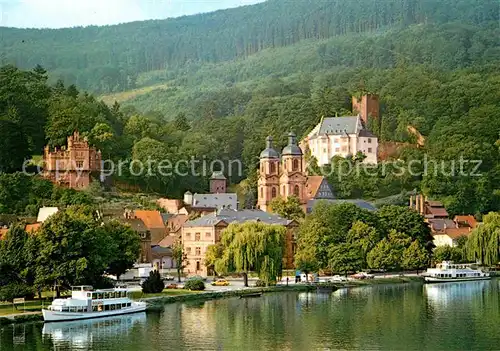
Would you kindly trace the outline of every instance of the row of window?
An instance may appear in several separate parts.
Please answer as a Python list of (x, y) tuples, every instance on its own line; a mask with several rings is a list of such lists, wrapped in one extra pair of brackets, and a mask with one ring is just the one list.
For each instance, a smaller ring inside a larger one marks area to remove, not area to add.
[[(201, 239), (201, 233), (197, 232), (196, 234), (195, 232), (194, 240), (196, 241), (200, 241)], [(191, 233), (188, 232), (184, 234), (186, 239), (191, 239)], [(206, 232), (204, 237), (210, 239), (212, 235), (210, 232)]]
[(90, 293), (90, 292), (87, 293), (87, 297), (90, 298), (90, 296), (93, 300), (97, 299), (99, 300), (103, 299), (122, 298), (126, 298), (127, 296), (127, 292), (125, 291), (112, 291), (110, 292), (94, 292)]
[[(335, 148), (334, 152), (336, 153), (345, 152), (343, 153), (347, 152), (347, 147), (343, 146), (342, 148)], [(373, 151), (373, 149), (372, 148), (368, 148), (368, 153), (372, 153)], [(327, 149), (325, 148), (323, 148), (323, 153), (327, 154)], [(313, 147), (312, 150), (313, 154), (315, 151), (315, 150)]]
[[(294, 159), (292, 162), (292, 171), (299, 171), (300, 169), (300, 163), (299, 159)], [(270, 164), (270, 173), (276, 173), (276, 164), (278, 163), (272, 162)], [(265, 168), (264, 164), (261, 164), (261, 172), (265, 172)], [(286, 170), (286, 163), (284, 163), (285, 168)]]
[[(334, 144), (335, 143), (339, 143), (339, 139), (338, 138), (334, 138), (336, 139), (333, 139)], [(372, 143), (372, 139), (370, 138), (368, 138), (367, 141), (368, 143)], [(322, 143), (325, 143), (329, 140), (325, 139), (322, 139)], [(347, 141), (347, 139), (343, 139), (346, 141)]]
[(131, 305), (130, 301), (129, 303), (116, 304), (102, 305), (92, 306), (92, 308), (93, 312), (97, 312), (115, 310), (119, 310), (123, 308), (130, 307)]
[[(116, 304), (104, 305), (96, 305), (92, 306), (92, 311), (95, 312), (114, 310), (117, 310), (131, 306), (131, 302), (127, 303)], [(62, 307), (62, 312), (73, 312), (80, 313), (87, 312), (87, 307), (85, 306), (74, 306), (69, 307)]]
[[(294, 195), (300, 198), (300, 187), (297, 185), (295, 185), (293, 189), (293, 195)], [(274, 186), (271, 190), (271, 198), (273, 198), (277, 197), (277, 188), (275, 187)], [(265, 188), (261, 187), (260, 192), (260, 196), (263, 197), (264, 197), (264, 189)], [(284, 195), (286, 191), (286, 186), (284, 185), (283, 184), (282, 191)]]
[[(195, 250), (195, 255), (199, 256), (200, 254), (201, 256), (201, 247), (196, 247)], [(191, 251), (191, 247), (186, 247), (186, 252), (187, 254), (191, 254), (192, 250)]]
[[(457, 278), (470, 277), (476, 277), (480, 276), (480, 273), (471, 273), (467, 275), (468, 274), (462, 273), (457, 273), (455, 277)], [(437, 274), (437, 277), (442, 278), (451, 278), (452, 276), (452, 274)]]

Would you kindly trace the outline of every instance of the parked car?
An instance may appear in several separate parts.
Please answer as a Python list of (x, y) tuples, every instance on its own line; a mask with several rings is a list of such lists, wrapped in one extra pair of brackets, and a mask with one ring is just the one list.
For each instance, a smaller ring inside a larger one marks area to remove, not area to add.
[(164, 280), (171, 281), (175, 279), (175, 277), (171, 275), (166, 275), (165, 277), (164, 275)]
[(334, 275), (330, 281), (333, 282), (344, 282), (348, 281), (348, 278), (344, 276), (336, 275), (335, 276)]
[(351, 276), (352, 278), (359, 279), (373, 279), (374, 277), (374, 275), (363, 272), (359, 272)]
[(227, 286), (231, 284), (227, 281), (228, 280), (223, 279), (219, 279), (211, 283), (212, 286)]

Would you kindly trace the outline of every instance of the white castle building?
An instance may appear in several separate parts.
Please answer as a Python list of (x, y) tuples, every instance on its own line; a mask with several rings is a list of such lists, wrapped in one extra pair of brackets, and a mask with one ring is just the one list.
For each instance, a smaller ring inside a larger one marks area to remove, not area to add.
[(355, 156), (358, 152), (362, 152), (366, 157), (363, 163), (373, 164), (377, 164), (378, 138), (365, 128), (362, 118), (359, 114), (358, 116), (322, 118), (320, 122), (307, 136), (303, 141), (306, 146), (317, 160), (319, 166), (329, 164), (334, 156), (346, 157), (350, 155)]

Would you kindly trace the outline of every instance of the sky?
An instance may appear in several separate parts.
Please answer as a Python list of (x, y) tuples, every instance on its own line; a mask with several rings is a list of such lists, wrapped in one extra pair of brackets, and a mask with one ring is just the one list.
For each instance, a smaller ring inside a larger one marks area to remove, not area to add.
[(24, 28), (59, 28), (79, 26), (116, 24), (120, 23), (152, 19), (160, 19), (200, 13), (258, 3), (265, 0), (0, 0), (0, 26)]

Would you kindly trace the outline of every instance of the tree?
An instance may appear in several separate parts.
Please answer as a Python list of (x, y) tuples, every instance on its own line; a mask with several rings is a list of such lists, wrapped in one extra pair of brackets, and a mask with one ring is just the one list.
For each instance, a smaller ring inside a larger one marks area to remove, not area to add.
[(160, 275), (159, 271), (156, 270), (152, 270), (149, 274), (148, 278), (143, 282), (141, 286), (142, 288), (142, 292), (145, 293), (158, 293), (162, 292), (165, 286), (165, 285)]
[(91, 284), (100, 279), (108, 266), (112, 256), (118, 253), (111, 251), (113, 246), (105, 232), (92, 216), (94, 211), (91, 207), (77, 206), (71, 207), (52, 216), (46, 221), (37, 234), (39, 250), (36, 260), (36, 278), (35, 282), (38, 286), (49, 287), (56, 285), (57, 295), (60, 296), (60, 288), (66, 289), (74, 285)]
[[(34, 289), (30, 286), (24, 283), (20, 282), (15, 282), (4, 286), (0, 286), (0, 301), (5, 301), (12, 302), (16, 298), (21, 298), (32, 299), (34, 296)], [(17, 305), (16, 308), (17, 310)]]
[(102, 228), (105, 232), (108, 238), (109, 238), (108, 245), (112, 246), (112, 250), (115, 254), (111, 256), (111, 260), (108, 265), (107, 272), (112, 275), (116, 276), (118, 281), (122, 274), (132, 267), (139, 257), (141, 248), (139, 235), (129, 226), (122, 224), (116, 220), (114, 220), (104, 224)]
[(329, 251), (329, 267), (333, 272), (337, 272), (342, 273), (347, 275), (350, 272), (354, 272), (360, 270), (364, 264), (364, 260), (361, 246), (358, 244), (347, 243), (343, 243), (333, 246)]
[(433, 247), (432, 240), (433, 240), (429, 226), (421, 215), (415, 211), (407, 207), (399, 206), (390, 205), (386, 206), (383, 206), (377, 213), (379, 220), (381, 230), (387, 235), (392, 230), (406, 235), (413, 240), (419, 240), (426, 248), (429, 252)]
[(499, 262), (500, 251), (500, 213), (494, 213), (492, 212), (483, 217), (483, 224), (474, 229), (468, 239), (466, 248), (469, 259), (472, 260), (478, 261), (482, 264), (493, 266)]
[(182, 242), (176, 241), (172, 247), (172, 251), (173, 259), (176, 265), (178, 280), (179, 284), (181, 281), (181, 275), (183, 271), (183, 270), (186, 266), (187, 260), (187, 255), (183, 250)]
[(296, 196), (291, 196), (285, 199), (277, 197), (272, 200), (270, 204), (270, 211), (282, 217), (290, 220), (294, 220), (298, 222), (304, 218), (304, 212), (301, 206), (300, 201)]
[(306, 274), (306, 280), (309, 273), (312, 272), (317, 272), (319, 269), (319, 264), (316, 251), (315, 246), (308, 244), (305, 240), (301, 240), (297, 246), (297, 250), (294, 257), (295, 263), (295, 267)]
[(1, 133), (0, 142), (0, 173), (6, 172), (22, 171), (23, 162), (30, 156), (30, 150), (28, 140), (24, 132), (17, 123), (9, 120), (2, 119), (0, 114), (0, 129)]
[(428, 266), (429, 262), (429, 257), (428, 253), (422, 245), (417, 241), (419, 240), (414, 240), (409, 247), (404, 250), (403, 255), (402, 268), (409, 270), (417, 270), (417, 274), (419, 269), (423, 269)]
[(411, 238), (405, 235), (392, 230), (389, 235), (389, 236), (381, 240), (367, 255), (367, 261), (370, 268), (385, 270), (397, 270), (401, 268), (404, 251), (411, 244)]
[(356, 221), (352, 226), (347, 235), (347, 242), (353, 244), (358, 244), (360, 247), (364, 262), (366, 262), (366, 254), (374, 248), (376, 244), (380, 241), (381, 237), (375, 228), (368, 225), (360, 221)]
[[(367, 249), (371, 245), (370, 241), (374, 239), (378, 234), (371, 229), (377, 227), (377, 219), (376, 215), (364, 210), (353, 204), (339, 204), (332, 205), (325, 202), (319, 202), (311, 212), (300, 225), (297, 238), (296, 260), (305, 267), (309, 267), (317, 269), (325, 269), (329, 267), (329, 248), (336, 245), (347, 242), (355, 242), (360, 239), (359, 235), (369, 235), (363, 241)], [(353, 231), (350, 231), (358, 221), (366, 225), (357, 224)]]
[(218, 259), (222, 258), (223, 254), (223, 246), (219, 243), (216, 244), (208, 246), (205, 255), (205, 266), (206, 266), (208, 270), (212, 270), (213, 272), (214, 278), (215, 280), (216, 273), (215, 268), (215, 264)]
[(249, 271), (255, 271), (259, 277), (266, 285), (277, 280), (277, 277), (281, 275), (285, 243), (285, 234), (286, 230), (283, 226), (266, 224), (258, 222), (247, 222), (240, 224), (234, 223), (229, 225), (223, 232), (221, 242), (223, 249), (223, 256), (216, 261), (215, 268), (217, 272), (240, 272), (244, 274), (244, 284), (248, 287), (248, 282), (247, 275)]
[(176, 117), (174, 124), (175, 128), (180, 131), (187, 131), (191, 128), (185, 114), (183, 113), (179, 113)]
[(449, 246), (450, 245), (446, 245), (442, 246), (439, 246), (434, 249), (432, 254), (433, 262), (435, 263), (439, 263), (443, 261), (451, 261), (459, 263), (459, 262), (463, 262), (464, 258), (462, 255), (462, 251), (458, 248)]

